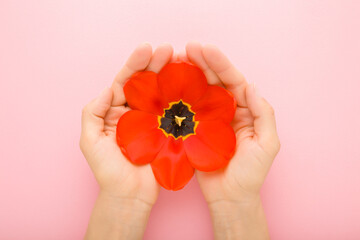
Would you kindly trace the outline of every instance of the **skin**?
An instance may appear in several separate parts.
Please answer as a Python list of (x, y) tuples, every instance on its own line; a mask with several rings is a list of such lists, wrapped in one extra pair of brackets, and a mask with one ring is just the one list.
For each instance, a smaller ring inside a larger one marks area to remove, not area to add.
[(239, 71), (235, 68), (224, 54), (214, 45), (202, 45), (197, 42), (189, 42), (186, 46), (186, 51), (175, 55), (171, 45), (166, 43), (161, 45), (153, 52), (150, 44), (146, 43), (141, 44), (136, 48), (115, 78), (111, 88), (105, 88), (100, 95), (84, 107), (82, 114), (82, 129), (80, 141), (80, 147), (91, 168), (100, 187), (100, 191), (89, 221), (85, 239), (142, 239), (151, 210), (158, 196), (160, 187), (154, 177), (149, 164), (142, 166), (136, 166), (132, 164), (124, 157), (116, 143), (116, 124), (121, 115), (130, 109), (127, 106), (123, 91), (123, 86), (126, 80), (135, 72), (146, 70), (157, 72), (166, 64), (178, 60), (183, 60), (193, 62), (201, 68), (207, 77), (209, 84), (214, 84), (225, 87), (235, 95), (238, 105), (232, 125), (236, 133), (237, 139), (237, 148), (233, 158), (225, 169), (208, 173), (196, 171), (196, 176), (210, 211), (216, 239), (269, 239), (265, 216), (263, 211), (259, 192), (272, 163), (280, 147), (275, 124), (274, 110), (265, 99), (259, 96), (254, 85), (249, 85)]

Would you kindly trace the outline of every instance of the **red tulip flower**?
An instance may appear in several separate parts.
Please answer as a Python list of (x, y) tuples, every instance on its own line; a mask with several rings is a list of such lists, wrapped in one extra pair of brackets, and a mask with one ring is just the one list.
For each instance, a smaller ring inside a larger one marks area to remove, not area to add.
[(235, 99), (231, 93), (222, 87), (209, 85), (203, 72), (195, 65), (184, 62), (178, 62), (165, 65), (158, 74), (150, 71), (144, 71), (133, 74), (124, 87), (124, 93), (131, 110), (122, 115), (117, 124), (117, 142), (125, 156), (134, 164), (146, 164), (150, 163), (155, 177), (161, 186), (169, 190), (178, 190), (183, 188), (193, 176), (194, 168), (200, 171), (213, 171), (225, 167), (234, 153), (236, 141), (235, 134), (230, 124), (234, 116), (236, 105)]

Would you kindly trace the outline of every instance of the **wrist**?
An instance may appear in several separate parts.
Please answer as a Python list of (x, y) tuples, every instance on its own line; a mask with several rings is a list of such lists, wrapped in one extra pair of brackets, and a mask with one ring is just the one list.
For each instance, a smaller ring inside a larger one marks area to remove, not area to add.
[(141, 200), (132, 198), (127, 198), (115, 196), (105, 191), (100, 191), (91, 216), (86, 234), (85, 239), (142, 239), (151, 210), (153, 206)]
[(132, 184), (128, 184), (125, 182), (120, 185), (118, 184), (108, 184), (106, 185), (100, 184), (100, 190), (99, 195), (103, 195), (107, 197), (107, 198), (111, 198), (114, 202), (118, 201), (126, 205), (131, 205), (135, 204), (140, 205), (144, 205), (144, 208), (149, 208), (151, 209), (156, 202), (160, 190), (158, 186), (154, 186), (145, 184), (145, 186), (139, 187), (140, 183)]
[(268, 239), (267, 225), (261, 202), (260, 195), (255, 195), (248, 198), (243, 198), (239, 200), (220, 200), (212, 202), (208, 204), (215, 234), (215, 239)]
[(253, 195), (234, 200), (235, 199), (222, 199), (213, 201), (208, 203), (209, 210), (212, 215), (228, 217), (232, 216), (232, 215), (240, 217), (240, 214), (250, 213), (253, 212), (262, 207), (261, 199), (259, 194), (255, 195)]
[(141, 213), (145, 214), (150, 213), (151, 210), (153, 206), (153, 204), (137, 197), (131, 197), (118, 195), (101, 189), (98, 195), (98, 201), (105, 202), (110, 207), (114, 209), (114, 211), (120, 212), (124, 212), (128, 211)]

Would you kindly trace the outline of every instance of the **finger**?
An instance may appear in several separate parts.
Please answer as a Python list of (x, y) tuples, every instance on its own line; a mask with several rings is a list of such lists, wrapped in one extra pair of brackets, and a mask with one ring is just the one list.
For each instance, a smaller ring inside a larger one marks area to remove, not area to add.
[(275, 118), (274, 111), (272, 107), (264, 98), (260, 97), (255, 88), (255, 84), (250, 84), (246, 89), (246, 98), (249, 109), (254, 118), (254, 127), (255, 135), (260, 146), (261, 146), (270, 153), (275, 154), (278, 152), (280, 146), (276, 129), (276, 123)]
[(82, 113), (82, 131), (81, 135), (90, 141), (94, 141), (103, 133), (104, 129), (104, 119), (111, 105), (113, 97), (113, 91), (109, 88), (105, 88), (98, 97), (85, 106)]
[(202, 47), (200, 43), (195, 41), (192, 41), (187, 43), (186, 47), (186, 51), (188, 59), (193, 63), (202, 69), (207, 79), (209, 84), (214, 85), (223, 86), (219, 78), (213, 70), (211, 70), (204, 58), (203, 54), (202, 53)]
[(123, 90), (123, 87), (127, 79), (131, 77), (136, 72), (144, 70), (148, 65), (150, 61), (152, 54), (152, 46), (148, 43), (143, 43), (138, 46), (130, 56), (123, 67), (120, 71), (115, 78), (113, 83), (111, 87), (114, 93), (113, 101), (112, 102), (112, 106), (118, 106), (122, 105), (126, 103), (126, 101)]
[(161, 70), (162, 67), (170, 61), (173, 54), (173, 47), (168, 43), (164, 43), (157, 47), (157, 48), (154, 52), (153, 56), (152, 56), (149, 64), (145, 70), (150, 71), (157, 73)]
[(203, 46), (202, 51), (205, 60), (208, 65), (217, 75), (226, 88), (233, 93), (237, 101), (238, 106), (242, 107), (246, 107), (245, 90), (248, 84), (245, 79), (243, 75), (235, 68), (229, 60), (215, 45), (208, 44)]

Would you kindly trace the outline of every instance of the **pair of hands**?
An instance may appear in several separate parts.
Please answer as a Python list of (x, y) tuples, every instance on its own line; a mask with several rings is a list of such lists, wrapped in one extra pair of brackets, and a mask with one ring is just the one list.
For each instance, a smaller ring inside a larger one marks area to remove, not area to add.
[(227, 207), (231, 209), (233, 205), (252, 204), (259, 201), (259, 192), (269, 169), (280, 147), (275, 124), (274, 110), (265, 99), (259, 96), (253, 84), (248, 84), (241, 73), (234, 67), (226, 56), (214, 45), (202, 45), (197, 42), (189, 42), (186, 46), (186, 52), (175, 56), (172, 46), (168, 44), (162, 44), (153, 53), (151, 46), (147, 43), (143, 43), (136, 48), (116, 77), (111, 87), (104, 89), (100, 95), (84, 107), (82, 114), (82, 129), (80, 143), (80, 147), (90, 166), (100, 186), (101, 193), (113, 198), (141, 202), (150, 209), (157, 199), (160, 187), (153, 175), (150, 165), (136, 166), (129, 162), (122, 153), (116, 142), (116, 126), (118, 120), (128, 109), (123, 91), (123, 87), (127, 79), (136, 72), (146, 70), (157, 72), (167, 63), (179, 60), (189, 61), (200, 67), (206, 75), (209, 84), (222, 86), (232, 92), (236, 99), (238, 105), (232, 125), (237, 137), (237, 143), (236, 152), (226, 168), (213, 172), (204, 172), (196, 171), (196, 176), (204, 196), (213, 215)]

